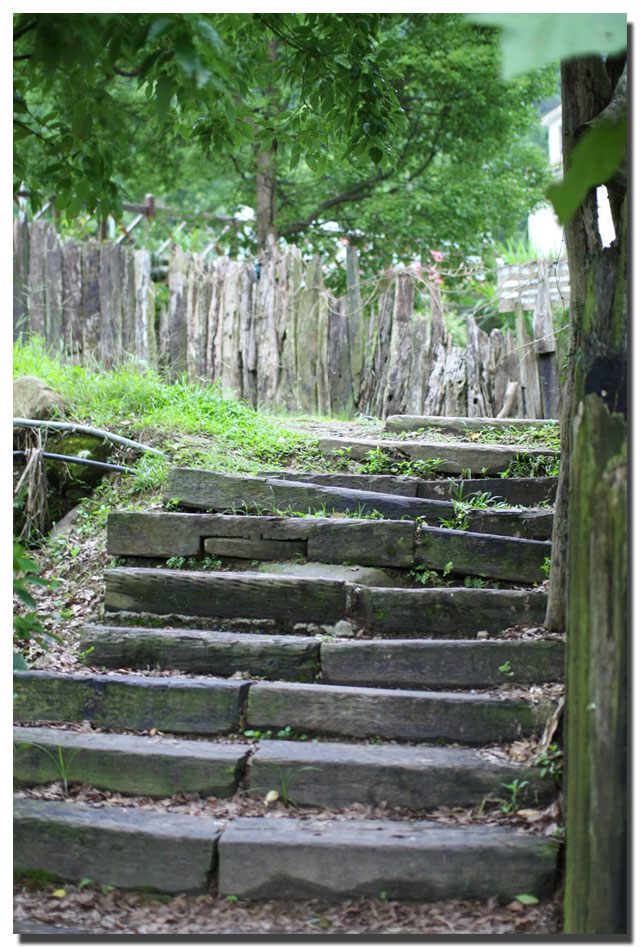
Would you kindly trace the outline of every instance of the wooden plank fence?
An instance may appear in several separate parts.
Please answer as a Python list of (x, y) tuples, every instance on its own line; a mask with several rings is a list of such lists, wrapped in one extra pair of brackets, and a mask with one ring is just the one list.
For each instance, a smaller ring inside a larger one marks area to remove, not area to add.
[[(204, 383), (219, 380), (225, 389), (259, 407), (315, 414), (363, 414), (381, 417), (398, 413), (470, 416), (557, 417), (558, 382), (551, 306), (558, 300), (546, 263), (499, 275), (501, 310), (516, 309), (516, 332), (483, 332), (470, 316), (466, 349), (455, 345), (445, 326), (443, 304), (437, 286), (430, 284), (428, 311), (416, 311), (416, 274), (406, 269), (381, 276), (374, 287), (360, 285), (357, 250), (347, 247), (345, 297), (335, 298), (326, 288), (320, 259), (304, 260), (298, 247), (270, 244), (257, 268), (253, 262), (222, 257), (211, 260), (172, 247), (169, 260), (167, 304), (158, 305), (149, 252), (110, 242), (61, 240), (53, 224), (40, 220), (30, 223), (14, 219), (14, 338), (37, 333), (52, 347), (79, 361), (93, 359), (108, 368), (129, 358), (158, 368), (172, 379), (184, 375)], [(535, 340), (529, 338), (522, 312), (525, 306), (532, 309)]]

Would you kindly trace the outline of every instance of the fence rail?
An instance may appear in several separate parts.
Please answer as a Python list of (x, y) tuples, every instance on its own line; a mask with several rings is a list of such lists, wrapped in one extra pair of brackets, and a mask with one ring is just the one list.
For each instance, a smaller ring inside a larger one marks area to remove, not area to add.
[[(336, 299), (327, 289), (319, 259), (304, 261), (298, 247), (269, 245), (258, 268), (251, 262), (221, 257), (211, 260), (171, 247), (167, 293), (152, 282), (151, 253), (111, 242), (62, 240), (51, 222), (14, 219), (14, 338), (35, 332), (78, 361), (91, 357), (109, 368), (130, 356), (176, 377), (186, 372), (190, 379), (208, 382), (218, 379), (229, 391), (257, 406), (309, 413), (362, 413), (383, 417), (391, 413), (475, 416), (556, 417), (558, 407), (558, 386), (548, 269), (538, 265), (533, 297), (530, 270), (525, 271), (526, 305), (534, 310), (534, 341), (528, 336), (516, 285), (516, 332), (483, 332), (470, 316), (466, 349), (455, 345), (445, 326), (443, 307), (437, 286), (430, 284), (428, 312), (416, 305), (416, 275), (407, 269), (381, 277), (373, 291), (360, 285), (357, 251), (347, 247), (345, 296)], [(518, 274), (510, 273), (508, 289), (513, 294)]]

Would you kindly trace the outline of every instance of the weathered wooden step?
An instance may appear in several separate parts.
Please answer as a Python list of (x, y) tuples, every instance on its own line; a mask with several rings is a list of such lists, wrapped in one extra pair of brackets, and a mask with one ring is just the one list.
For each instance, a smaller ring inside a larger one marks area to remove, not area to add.
[(542, 456), (551, 459), (557, 458), (560, 452), (547, 449), (514, 447), (502, 445), (484, 445), (459, 442), (441, 442), (424, 439), (409, 439), (403, 440), (336, 437), (319, 439), (319, 450), (329, 456), (346, 451), (352, 459), (365, 459), (370, 451), (379, 450), (411, 460), (432, 461), (440, 461), (436, 471), (440, 473), (458, 473), (467, 470), (474, 474), (489, 473), (499, 473), (507, 468), (512, 461), (518, 458)]
[(502, 535), (534, 540), (549, 540), (552, 533), (554, 512), (550, 510), (523, 511), (518, 513), (507, 510), (471, 509), (465, 513), (470, 531), (498, 535)]
[(476, 744), (510, 741), (540, 731), (551, 713), (549, 702), (535, 704), (522, 699), (501, 696), (442, 691), (397, 690), (367, 687), (336, 686), (320, 684), (290, 684), (266, 682), (254, 684), (250, 688), (247, 707), (247, 722), (250, 727), (262, 730), (277, 727), (289, 726), (295, 731), (351, 738), (379, 737), (383, 739), (417, 742), (436, 740)]
[(358, 626), (374, 634), (407, 637), (428, 637), (432, 635), (465, 638), (475, 637), (480, 630), (495, 633), (515, 625), (538, 626), (544, 622), (547, 595), (539, 591), (457, 588), (393, 589), (357, 588), (350, 595), (349, 618)]
[(389, 519), (424, 517), (435, 523), (442, 517), (450, 516), (452, 504), (442, 500), (427, 500), (363, 490), (352, 490), (336, 487), (327, 487), (301, 482), (226, 474), (199, 469), (175, 468), (170, 471), (164, 495), (167, 501), (177, 502), (184, 507), (232, 513), (304, 513), (325, 512), (366, 514), (377, 512)]
[(512, 641), (487, 640), (483, 641), (444, 641), (407, 639), (390, 641), (328, 641), (321, 644), (322, 679), (325, 683), (390, 687), (429, 688), (485, 688), (507, 683), (533, 684), (560, 681), (564, 676), (564, 643), (558, 640)]
[(402, 415), (389, 415), (385, 422), (385, 430), (392, 432), (410, 432), (430, 428), (436, 429), (450, 433), (459, 433), (463, 435), (467, 432), (490, 430), (501, 431), (507, 429), (522, 430), (530, 429), (557, 431), (559, 421), (552, 419), (496, 418), (490, 417), (461, 417)]
[(272, 679), (305, 682), (315, 680), (320, 670), (319, 654), (320, 642), (310, 637), (245, 634), (193, 629), (161, 629), (138, 627), (129, 628), (105, 625), (87, 625), (81, 631), (81, 649), (88, 652), (86, 659), (89, 664), (110, 668), (129, 668), (136, 669), (157, 667), (197, 674), (229, 676), (237, 672), (243, 672)]
[(535, 506), (541, 503), (554, 503), (558, 477), (530, 477), (516, 478), (490, 477), (474, 479), (444, 478), (425, 479), (411, 476), (382, 474), (378, 475), (365, 474), (319, 473), (287, 470), (260, 473), (256, 475), (262, 478), (286, 479), (290, 481), (312, 483), (329, 487), (338, 487), (429, 499), (451, 500), (459, 498), (460, 490), (463, 497), (485, 492), (515, 506)]
[(65, 880), (76, 881), (89, 877), (93, 882), (125, 888), (143, 888), (169, 893), (206, 891), (215, 868), (216, 848), (224, 823), (210, 819), (163, 812), (151, 812), (134, 808), (99, 808), (78, 803), (16, 798), (14, 808), (14, 869), (18, 872), (47, 872)]
[(296, 805), (314, 805), (341, 808), (355, 803), (428, 810), (442, 806), (470, 806), (478, 804), (489, 794), (504, 795), (504, 786), (516, 779), (527, 783), (523, 804), (540, 804), (552, 798), (556, 790), (552, 780), (541, 781), (535, 770), (483, 757), (477, 750), (449, 747), (419, 747), (384, 744), (376, 746), (325, 742), (319, 743), (261, 739), (250, 768), (250, 789), (252, 797), (260, 798), (273, 790)]
[(545, 562), (551, 555), (551, 543), (547, 542), (461, 530), (447, 530), (424, 526), (418, 528), (415, 558), (416, 563), (425, 565), (432, 569), (466, 575), (475, 575), (515, 582), (541, 582), (547, 577), (543, 569)]
[(178, 793), (199, 793), (205, 796), (231, 796), (237, 788), (248, 753), (248, 746), (239, 745), (88, 731), (82, 732), (40, 727), (15, 727), (13, 736), (14, 746), (14, 783), (23, 786), (40, 785), (62, 779), (125, 794), (168, 798)]
[(233, 822), (225, 829), (219, 844), (219, 892), (222, 897), (232, 895), (245, 899), (291, 898), (348, 898), (385, 893), (388, 898), (430, 900), (449, 898), (510, 898), (525, 893), (541, 897), (552, 894), (555, 881), (557, 846), (547, 839), (521, 834), (509, 829), (479, 826), (451, 827), (430, 821), (412, 822), (365, 820), (343, 821), (243, 818)]
[(367, 631), (415, 636), (448, 633), (460, 637), (471, 637), (482, 630), (495, 632), (516, 624), (537, 625), (543, 622), (546, 606), (546, 594), (536, 591), (453, 588), (436, 589), (368, 588), (326, 579), (310, 579), (245, 572), (195, 572), (166, 569), (118, 568), (105, 572), (105, 608), (107, 612), (128, 612), (219, 619), (255, 619), (268, 620), (285, 629), (304, 623), (334, 624), (345, 618)]
[(42, 722), (57, 723), (90, 721), (105, 729), (157, 730), (178, 733), (211, 734), (230, 732), (238, 728), (241, 704), (248, 687), (246, 682), (215, 679), (201, 680), (133, 675), (72, 674), (42, 671), (14, 672), (14, 721), (21, 723)]
[(343, 619), (346, 609), (346, 586), (344, 582), (321, 579), (306, 579), (255, 573), (229, 572), (219, 573), (157, 569), (118, 568), (105, 572), (105, 610), (110, 611), (125, 611), (219, 618), (247, 618), (274, 619), (283, 627), (306, 622), (331, 624)]

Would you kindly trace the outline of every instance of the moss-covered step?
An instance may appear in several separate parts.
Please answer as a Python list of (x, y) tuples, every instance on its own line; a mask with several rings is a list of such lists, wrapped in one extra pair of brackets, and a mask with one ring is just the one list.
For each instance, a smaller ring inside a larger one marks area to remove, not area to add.
[(389, 432), (413, 432), (430, 428), (445, 432), (464, 435), (466, 432), (515, 430), (520, 431), (528, 429), (558, 431), (558, 421), (553, 419), (494, 418), (488, 417), (458, 417), (403, 415), (389, 415), (385, 422), (385, 430)]
[(564, 674), (564, 642), (552, 639), (527, 641), (471, 640), (444, 641), (411, 639), (387, 641), (377, 640), (328, 641), (321, 644), (322, 679), (325, 683), (389, 687), (432, 688), (483, 688), (509, 683), (529, 684), (562, 681)]
[(14, 696), (13, 704), (14, 720), (18, 723), (46, 722), (51, 723), (80, 722), (88, 720), (105, 729), (157, 730), (178, 733), (209, 734), (224, 733), (237, 730), (242, 702), (248, 687), (248, 683), (213, 678), (206, 680), (119, 674), (76, 674), (39, 671), (14, 672), (13, 686)]
[(556, 790), (552, 779), (541, 780), (535, 769), (484, 757), (477, 751), (469, 748), (404, 746), (384, 744), (374, 746), (348, 743), (261, 740), (250, 767), (250, 790), (257, 799), (274, 790), (285, 800), (297, 805), (313, 805), (339, 808), (358, 804), (428, 810), (442, 806), (472, 806), (480, 803), (488, 795), (500, 796), (504, 794), (504, 786), (516, 780), (527, 783), (522, 798), (523, 805), (544, 803), (552, 798)]
[(254, 573), (181, 571), (168, 569), (118, 568), (105, 572), (105, 608), (107, 612), (123, 611), (173, 615), (221, 618), (274, 619), (281, 627), (288, 627), (296, 623), (313, 622), (332, 624), (344, 618), (346, 606), (346, 583), (324, 579), (308, 579)]
[(384, 739), (417, 742), (441, 740), (477, 745), (512, 740), (541, 731), (550, 714), (550, 704), (546, 702), (535, 704), (521, 698), (445, 691), (397, 690), (383, 688), (263, 682), (251, 685), (247, 707), (247, 722), (250, 727), (261, 730), (277, 727), (289, 726), (295, 731), (351, 738), (379, 737)]
[(490, 477), (465, 479), (449, 477), (427, 479), (412, 476), (383, 474), (377, 475), (366, 474), (320, 473), (296, 471), (259, 472), (258, 477), (286, 479), (290, 481), (311, 483), (329, 487), (338, 487), (427, 499), (442, 500), (459, 499), (461, 490), (463, 498), (477, 493), (489, 492), (492, 496), (516, 506), (535, 506), (541, 503), (553, 503), (557, 487), (557, 477)]
[(271, 478), (267, 479), (245, 475), (235, 475), (190, 468), (175, 468), (170, 471), (164, 493), (166, 500), (188, 508), (233, 513), (268, 513), (285, 512), (306, 513), (325, 512), (368, 514), (376, 511), (388, 519), (395, 519), (424, 517), (435, 523), (452, 513), (452, 503), (439, 500), (427, 500), (363, 490), (354, 490)]
[(350, 590), (348, 616), (354, 624), (374, 634), (413, 637), (445, 636), (459, 638), (475, 637), (480, 630), (494, 633), (516, 625), (535, 626), (541, 625), (545, 616), (547, 595), (539, 591), (459, 588), (385, 589), (359, 587)]
[(224, 823), (205, 818), (131, 808), (120, 809), (115, 806), (100, 808), (73, 802), (55, 802), (17, 797), (14, 806), (14, 870), (19, 873), (34, 872), (51, 874), (63, 880), (76, 881), (89, 877), (93, 882), (124, 888), (143, 888), (169, 893), (207, 891), (215, 868), (216, 848)]
[(451, 530), (420, 526), (418, 530), (415, 557), (415, 562), (439, 571), (445, 570), (453, 574), (473, 575), (515, 582), (540, 583), (547, 577), (544, 567), (551, 554), (551, 543), (506, 536), (499, 536), (462, 530)]
[(475, 474), (496, 474), (506, 470), (510, 463), (518, 458), (541, 457), (556, 459), (559, 455), (558, 451), (539, 448), (528, 448), (455, 442), (430, 441), (426, 438), (405, 440), (334, 437), (320, 439), (318, 445), (321, 452), (330, 456), (347, 453), (349, 457), (355, 460), (365, 459), (371, 451), (380, 450), (391, 455), (414, 461), (439, 461), (437, 468), (438, 473), (451, 473), (458, 474), (465, 470)]
[(465, 514), (470, 532), (475, 532), (509, 536), (534, 540), (549, 540), (552, 534), (554, 510), (529, 510), (517, 512), (487, 508), (488, 509), (468, 509)]
[(319, 640), (301, 636), (247, 634), (191, 629), (165, 629), (103, 625), (86, 625), (81, 631), (81, 649), (87, 653), (86, 662), (98, 667), (139, 669), (156, 667), (187, 672), (193, 674), (209, 674), (226, 677), (238, 672), (279, 680), (298, 681), (313, 681), (319, 673)]
[(13, 735), (14, 749), (14, 784), (21, 786), (35, 786), (64, 779), (69, 783), (78, 783), (125, 794), (169, 798), (177, 793), (198, 793), (202, 795), (222, 797), (232, 795), (237, 788), (248, 753), (248, 747), (244, 745), (88, 731), (79, 732), (53, 728), (35, 727), (15, 727)]
[(334, 822), (320, 819), (265, 818), (241, 818), (227, 825), (219, 843), (219, 894), (223, 897), (232, 895), (244, 899), (286, 899), (379, 897), (382, 891), (391, 899), (439, 900), (449, 898), (510, 898), (525, 893), (541, 898), (550, 895), (554, 889), (558, 846), (548, 839), (520, 833), (512, 829), (483, 826), (451, 827), (434, 822), (359, 820)]

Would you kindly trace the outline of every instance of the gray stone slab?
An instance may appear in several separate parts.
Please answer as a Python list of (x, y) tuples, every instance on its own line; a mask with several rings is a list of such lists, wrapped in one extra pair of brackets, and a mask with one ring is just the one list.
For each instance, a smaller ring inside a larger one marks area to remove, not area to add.
[(254, 560), (286, 561), (307, 556), (307, 543), (303, 541), (278, 541), (262, 539), (258, 540), (229, 538), (210, 538), (204, 540), (204, 550), (207, 555)]
[(513, 897), (524, 892), (540, 897), (553, 893), (558, 847), (547, 839), (519, 834), (509, 829), (479, 826), (451, 827), (433, 822), (410, 822), (363, 820), (343, 821), (242, 818), (226, 827), (219, 844), (219, 892), (222, 897), (233, 895), (245, 899), (294, 898), (341, 898), (378, 895), (384, 890), (389, 898), (428, 900), (463, 898)]
[(500, 535), (506, 535), (528, 539), (539, 540), (549, 540), (552, 534), (554, 514), (552, 510), (513, 512), (506, 510), (481, 509), (483, 510), (468, 510), (466, 516), (470, 531)]
[(293, 512), (300, 513), (329, 512), (365, 514), (378, 512), (388, 519), (425, 517), (436, 524), (440, 518), (451, 514), (452, 506), (447, 501), (425, 500), (364, 490), (353, 490), (292, 481), (216, 473), (199, 469), (175, 468), (170, 472), (165, 491), (166, 500), (178, 501), (184, 507), (234, 513), (243, 512), (256, 513)]
[(475, 637), (478, 631), (496, 632), (515, 625), (537, 626), (543, 623), (546, 610), (546, 594), (536, 591), (455, 588), (421, 589), (390, 589), (358, 588), (350, 591), (348, 617), (356, 624), (374, 633), (400, 635), (404, 637), (442, 635), (464, 638)]
[(322, 679), (325, 683), (390, 687), (431, 688), (482, 688), (508, 683), (528, 684), (561, 681), (564, 677), (565, 648), (562, 641), (550, 639), (529, 641), (469, 640), (447, 641), (406, 639), (390, 641), (363, 640), (322, 642), (321, 648)]
[(498, 445), (481, 445), (465, 443), (430, 441), (426, 439), (408, 439), (404, 440), (353, 438), (324, 438), (319, 441), (319, 451), (329, 455), (349, 448), (352, 459), (364, 459), (369, 452), (378, 449), (392, 453), (410, 460), (439, 460), (438, 473), (459, 473), (464, 470), (470, 470), (472, 474), (489, 473), (498, 473), (506, 469), (516, 457), (533, 456), (558, 457), (558, 452), (545, 449), (531, 449)]
[(500, 431), (507, 429), (525, 429), (529, 428), (558, 430), (558, 420), (527, 419), (517, 418), (462, 417), (400, 415), (389, 415), (385, 422), (385, 430), (391, 432), (412, 432), (423, 429), (432, 428), (451, 433), (460, 433), (490, 430)]
[(237, 572), (203, 572), (160, 569), (120, 569), (105, 572), (105, 607), (108, 612), (121, 611), (217, 618), (244, 618), (273, 619), (285, 627), (302, 622), (334, 623), (344, 617), (346, 592), (344, 583), (325, 579), (310, 579)]
[(418, 480), (416, 487), (416, 496), (427, 499), (437, 499), (446, 500), (456, 498), (461, 486), (463, 498), (474, 494), (487, 492), (515, 506), (535, 506), (543, 502), (554, 503), (557, 486), (557, 477), (521, 478), (503, 478), (497, 477), (460, 480), (447, 478), (428, 480)]
[(134, 669), (159, 667), (195, 674), (207, 674), (229, 676), (239, 671), (280, 680), (313, 681), (319, 672), (319, 642), (310, 637), (249, 634), (193, 629), (162, 629), (100, 625), (88, 625), (81, 630), (81, 650), (90, 650), (87, 659), (92, 665), (113, 668), (125, 667)]
[(379, 568), (359, 565), (343, 565), (333, 562), (317, 561), (310, 561), (301, 563), (281, 562), (263, 562), (258, 567), (258, 571), (264, 573), (310, 578), (330, 579), (353, 583), (360, 585), (376, 587), (396, 587), (399, 583), (398, 577)]
[(418, 747), (383, 744), (377, 746), (324, 742), (317, 743), (275, 740), (261, 740), (251, 763), (250, 784), (252, 795), (258, 798), (273, 790), (283, 793), (296, 805), (312, 805), (342, 808), (355, 803), (428, 810), (441, 806), (471, 806), (480, 803), (488, 794), (501, 795), (504, 785), (518, 779), (529, 783), (522, 804), (541, 804), (552, 798), (556, 790), (552, 780), (541, 781), (535, 771), (515, 764), (487, 759), (476, 750), (447, 747)]
[(289, 726), (295, 731), (351, 738), (378, 737), (385, 739), (417, 742), (440, 740), (476, 744), (508, 741), (539, 731), (544, 726), (550, 711), (549, 703), (533, 704), (524, 700), (474, 694), (444, 691), (397, 690), (375, 688), (305, 684), (285, 684), (266, 682), (252, 685), (248, 696), (247, 719), (249, 726), (258, 729)]
[(256, 475), (262, 478), (269, 478), (284, 479), (291, 481), (317, 484), (323, 486), (338, 487), (385, 493), (411, 497), (417, 496), (416, 487), (419, 482), (419, 478), (406, 476), (385, 475), (330, 473), (319, 473), (285, 470), (287, 471), (262, 472)]
[(415, 524), (411, 522), (389, 521), (363, 521), (346, 519), (342, 520), (325, 521), (310, 528), (308, 543), (308, 558), (323, 562), (345, 562), (399, 568), (410, 568), (414, 565), (415, 537)]
[(248, 754), (248, 747), (243, 745), (88, 731), (82, 732), (40, 727), (16, 727), (13, 734), (14, 746), (14, 783), (21, 786), (34, 786), (60, 780), (64, 774), (70, 783), (76, 782), (102, 789), (132, 795), (167, 797), (180, 793), (199, 793), (205, 796), (229, 796), (235, 792)]
[(516, 582), (541, 582), (547, 577), (541, 568), (551, 553), (551, 543), (468, 531), (452, 530), (422, 526), (418, 528), (415, 561), (439, 572), (448, 567), (448, 573), (474, 575)]
[(62, 879), (76, 881), (89, 877), (94, 882), (124, 888), (142, 887), (168, 893), (207, 891), (215, 864), (216, 846), (224, 824), (210, 819), (146, 811), (138, 808), (119, 809), (113, 806), (102, 808), (76, 803), (17, 798), (14, 807), (14, 869), (18, 872), (37, 871), (51, 873)]
[(91, 721), (107, 729), (157, 730), (178, 733), (211, 734), (237, 730), (241, 703), (248, 687), (245, 682), (216, 679), (201, 680), (117, 674), (75, 674), (39, 671), (14, 672), (13, 684), (14, 698), (13, 703), (14, 721), (26, 723), (37, 721), (55, 723)]

